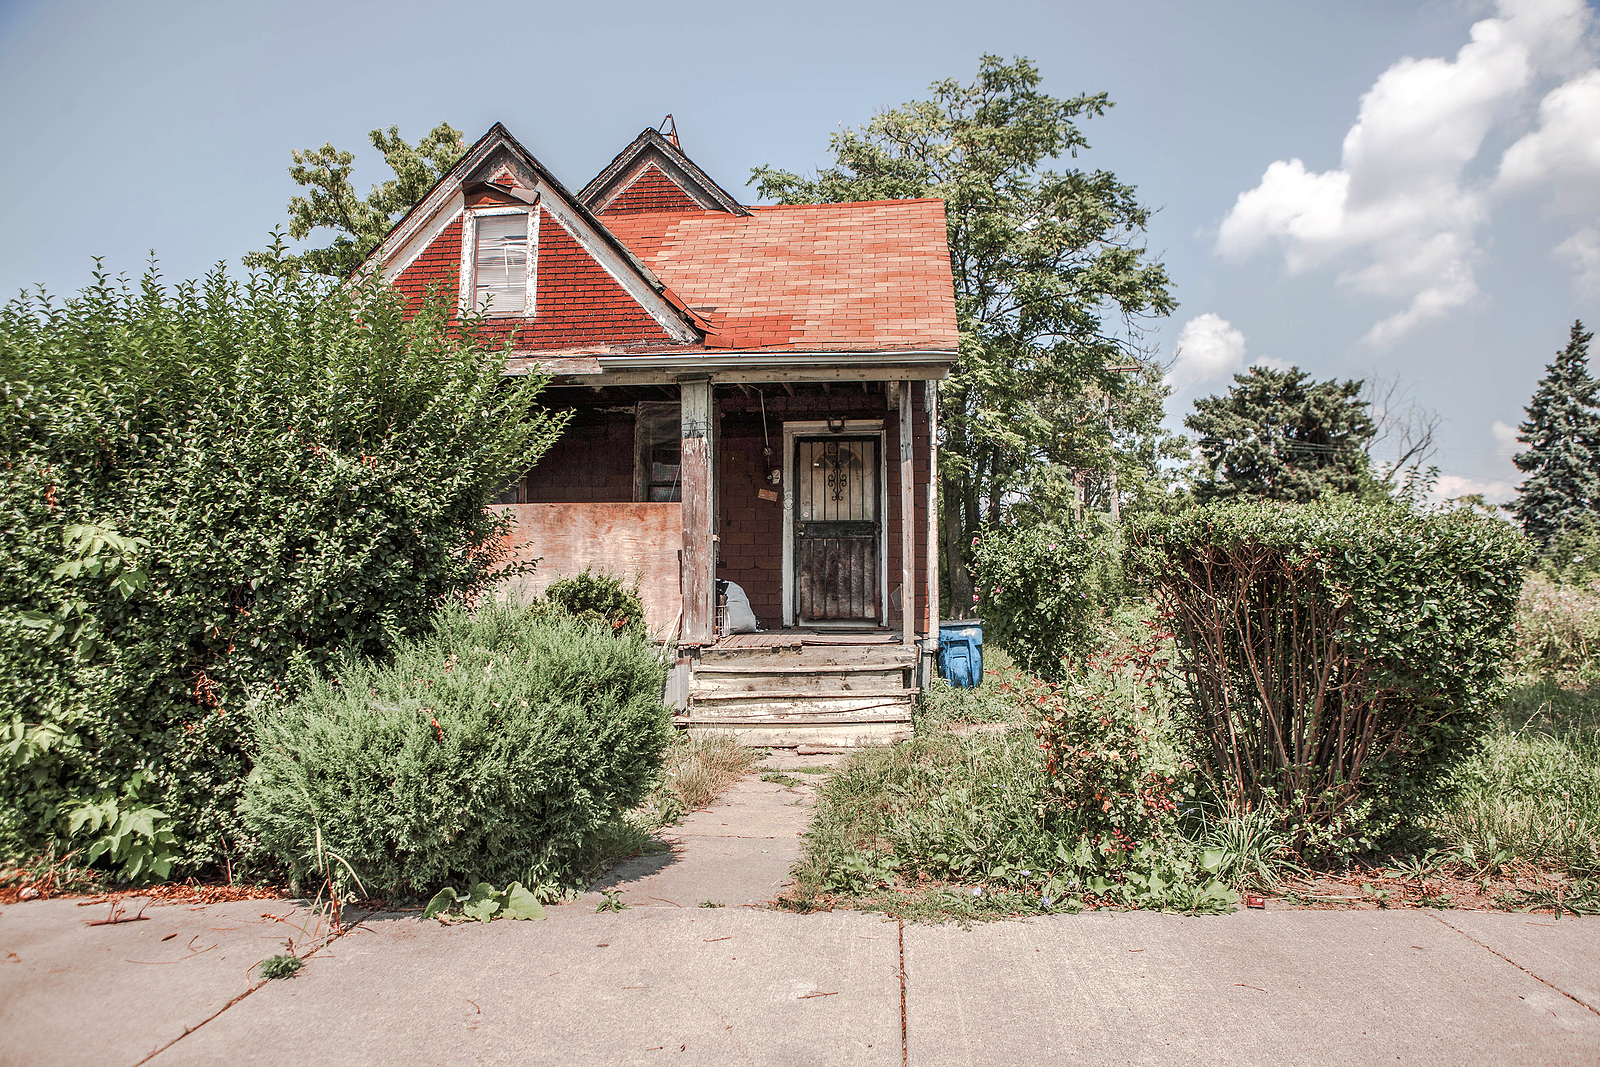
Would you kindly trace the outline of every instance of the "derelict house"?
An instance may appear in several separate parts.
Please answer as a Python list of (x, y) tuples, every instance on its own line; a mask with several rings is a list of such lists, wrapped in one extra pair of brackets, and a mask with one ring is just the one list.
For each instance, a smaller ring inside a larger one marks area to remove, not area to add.
[(588, 567), (639, 583), (651, 631), (680, 650), (669, 694), (688, 728), (733, 729), (755, 744), (860, 744), (908, 735), (912, 697), (928, 669), (937, 626), (936, 386), (956, 359), (957, 333), (943, 203), (936, 200), (744, 207), (684, 155), (673, 137), (647, 129), (575, 196), (497, 123), (375, 249), (368, 263), (419, 306), (430, 289), (456, 294), (461, 307), (486, 308), (488, 334), (511, 337), (510, 376), (538, 367), (554, 375), (544, 401), (574, 413), (566, 435), (503, 498), (516, 517), (516, 549), (540, 560), (532, 591)]

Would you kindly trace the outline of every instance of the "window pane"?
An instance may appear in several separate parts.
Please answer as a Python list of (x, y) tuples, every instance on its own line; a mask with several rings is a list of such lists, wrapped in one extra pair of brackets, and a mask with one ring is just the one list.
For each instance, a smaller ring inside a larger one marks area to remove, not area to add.
[(525, 311), (528, 270), (528, 215), (520, 214), (483, 216), (477, 220), (477, 244), (475, 268), (476, 289), (475, 306), (482, 309), (487, 302), (489, 315), (521, 314)]

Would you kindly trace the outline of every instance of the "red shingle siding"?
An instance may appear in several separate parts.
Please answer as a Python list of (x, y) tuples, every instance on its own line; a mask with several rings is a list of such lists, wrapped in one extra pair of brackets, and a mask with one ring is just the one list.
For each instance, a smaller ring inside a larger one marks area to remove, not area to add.
[(462, 220), (458, 218), (448, 225), (425, 251), (395, 279), (394, 285), (407, 299), (407, 313), (412, 315), (420, 306), (430, 286), (436, 286), (441, 299), (453, 304), (459, 293), (461, 258)]
[[(531, 319), (488, 319), (482, 333), (487, 342), (496, 344), (514, 329), (517, 349), (558, 349), (604, 344), (620, 345), (671, 342), (671, 335), (547, 212), (541, 212), (536, 282), (536, 316)], [(459, 285), (462, 250), (462, 222), (459, 218), (448, 225), (421, 256), (396, 278), (395, 285), (407, 298), (409, 312), (417, 310), (429, 285), (437, 286), (446, 299), (454, 301)]]
[(681, 212), (702, 210), (701, 206), (660, 169), (652, 164), (643, 169), (639, 175), (595, 214), (604, 215), (621, 215), (651, 212)]
[(634, 423), (631, 415), (576, 408), (572, 421), (564, 433), (525, 478), (525, 499), (531, 503), (627, 502), (634, 500)]

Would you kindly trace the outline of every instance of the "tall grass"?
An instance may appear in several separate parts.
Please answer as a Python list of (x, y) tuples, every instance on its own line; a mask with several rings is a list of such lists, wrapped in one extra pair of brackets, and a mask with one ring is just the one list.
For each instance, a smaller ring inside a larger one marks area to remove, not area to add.
[(1558, 679), (1543, 678), (1516, 687), (1501, 708), (1493, 729), (1456, 771), (1454, 790), (1430, 827), (1447, 848), (1482, 857), (1505, 853), (1509, 860), (1534, 867), (1562, 869), (1575, 874), (1600, 874), (1600, 694), (1586, 689), (1563, 687)]

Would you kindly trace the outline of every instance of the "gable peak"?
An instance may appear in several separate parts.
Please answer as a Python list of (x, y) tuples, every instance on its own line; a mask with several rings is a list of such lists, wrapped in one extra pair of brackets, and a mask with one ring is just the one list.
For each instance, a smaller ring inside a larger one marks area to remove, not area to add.
[(596, 215), (602, 215), (642, 181), (660, 186), (663, 181), (670, 184), (668, 191), (676, 194), (663, 199), (659, 194), (645, 198), (646, 205), (628, 207), (628, 211), (673, 210), (706, 210), (746, 216), (751, 213), (687, 157), (682, 150), (675, 122), (670, 114), (660, 123), (668, 132), (652, 127), (644, 130), (577, 194), (579, 201)]

